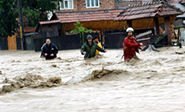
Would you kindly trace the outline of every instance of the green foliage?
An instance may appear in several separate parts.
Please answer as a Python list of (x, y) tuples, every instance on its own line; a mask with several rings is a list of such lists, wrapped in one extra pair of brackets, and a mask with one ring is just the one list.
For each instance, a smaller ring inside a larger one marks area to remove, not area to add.
[(9, 35), (12, 35), (15, 31), (18, 26), (18, 22), (16, 20), (17, 15), (18, 17), (18, 13), (16, 11), (16, 5), (17, 7), (15, 0), (1, 0), (0, 3), (0, 35), (1, 37), (5, 37)]
[(0, 11), (3, 9), (2, 6), (3, 1), (0, 1)]
[[(50, 10), (52, 12), (57, 9), (57, 6), (56, 2), (59, 1), (63, 1), (61, 0), (22, 0), (22, 9), (23, 17), (24, 27), (29, 26), (37, 26), (38, 22), (39, 21), (43, 21), (47, 20), (47, 15)], [(1, 36), (7, 37), (5, 36), (11, 35), (15, 32), (18, 27), (19, 26), (17, 21), (15, 20), (19, 18), (18, 11), (18, 0), (0, 0), (0, 36), (3, 37)]]
[(39, 20), (38, 20), (40, 17), (40, 15), (37, 10), (33, 9), (30, 9), (30, 7), (26, 7), (28, 8), (24, 8), (23, 7), (22, 12), (24, 16), (23, 18), (24, 22), (24, 25), (27, 26), (36, 26), (36, 24), (37, 24)]
[(22, 7), (23, 5), (22, 13), (23, 11), (24, 20), (25, 20), (24, 22), (26, 26), (36, 26), (38, 23), (38, 21), (46, 21), (47, 19), (47, 14), (50, 12), (52, 12), (57, 9), (57, 6), (56, 1), (63, 1), (61, 0), (22, 0), (23, 2)]
[(84, 33), (92, 33), (93, 31), (86, 28), (82, 26), (82, 25), (79, 21), (75, 23), (74, 22), (75, 28), (75, 29), (70, 32), (73, 33), (80, 34), (80, 38), (82, 45), (84, 42)]

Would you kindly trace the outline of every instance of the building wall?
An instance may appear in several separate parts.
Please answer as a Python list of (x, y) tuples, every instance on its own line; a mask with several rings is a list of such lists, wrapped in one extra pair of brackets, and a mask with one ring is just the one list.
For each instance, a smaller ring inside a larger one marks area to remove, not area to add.
[[(65, 12), (76, 11), (83, 11), (94, 10), (109, 9), (115, 9), (115, 0), (99, 0), (100, 6), (101, 7), (95, 8), (86, 8), (86, 0), (73, 0), (73, 9), (66, 9), (62, 10), (59, 8), (61, 12)], [(120, 7), (124, 7), (126, 5), (124, 4), (129, 5), (129, 4), (131, 5), (140, 4), (140, 3), (144, 4), (145, 3), (149, 3), (155, 1), (161, 1), (159, 0), (132, 0), (128, 1), (130, 0), (123, 1), (125, 0), (121, 1), (119, 4), (117, 1), (117, 5)], [(182, 1), (180, 0), (168, 0), (168, 3), (173, 3), (171, 2), (176, 3)], [(123, 4), (120, 3), (123, 2)], [(118, 8), (117, 6), (116, 8)]]
[(119, 2), (115, 2), (115, 8), (118, 9), (124, 9), (130, 6), (141, 4), (142, 4), (142, 2), (138, 2), (128, 1), (117, 1)]
[[(78, 1), (80, 0), (73, 0), (73, 9), (64, 9), (62, 10), (59, 8), (60, 12), (67, 12), (74, 11), (78, 11)], [(58, 6), (60, 7), (62, 6)]]
[(50, 37), (59, 36), (59, 34), (58, 27), (59, 29), (58, 24), (48, 24), (50, 25), (46, 24), (48, 25), (42, 25), (41, 28), (42, 26), (42, 31), (41, 30), (40, 28), (40, 32), (42, 32), (42, 33), (45, 37)]
[(42, 32), (52, 31), (57, 30), (58, 30), (58, 24), (48, 24), (50, 25), (46, 24), (48, 25), (43, 25), (42, 28)]
[(59, 11), (63, 12), (76, 11), (83, 11), (94, 10), (109, 9), (115, 9), (115, 0), (99, 0), (100, 6), (101, 7), (95, 8), (86, 8), (86, 0), (73, 0), (73, 9), (61, 10)]

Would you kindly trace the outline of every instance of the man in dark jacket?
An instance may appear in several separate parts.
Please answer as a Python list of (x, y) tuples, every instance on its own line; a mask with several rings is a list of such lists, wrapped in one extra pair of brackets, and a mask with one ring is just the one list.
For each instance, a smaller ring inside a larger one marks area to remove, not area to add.
[(88, 34), (86, 43), (83, 44), (81, 48), (81, 54), (84, 55), (84, 59), (88, 58), (95, 57), (96, 53), (96, 50), (103, 52), (107, 52), (108, 51), (101, 48), (94, 42), (93, 43), (93, 38), (90, 34), (89, 36)]
[(47, 61), (47, 59), (53, 59), (57, 57), (58, 49), (56, 45), (52, 43), (51, 43), (50, 39), (46, 39), (46, 43), (43, 47), (42, 51), (42, 55), (44, 55)]

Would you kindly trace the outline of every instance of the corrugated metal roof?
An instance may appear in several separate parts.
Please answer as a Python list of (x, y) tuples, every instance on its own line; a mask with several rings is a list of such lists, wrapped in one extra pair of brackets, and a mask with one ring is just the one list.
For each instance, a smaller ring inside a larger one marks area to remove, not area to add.
[(122, 11), (115, 19), (116, 20), (131, 20), (144, 18), (148, 18), (158, 16), (165, 16), (178, 15), (183, 14), (183, 10), (182, 12), (181, 10), (174, 7), (169, 4), (165, 3), (149, 3), (151, 4), (146, 4), (142, 5), (132, 6)]

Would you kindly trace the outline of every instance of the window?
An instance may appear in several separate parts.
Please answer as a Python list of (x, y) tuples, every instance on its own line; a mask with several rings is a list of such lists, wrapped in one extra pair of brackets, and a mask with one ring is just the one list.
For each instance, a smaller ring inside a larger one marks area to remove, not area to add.
[(89, 8), (95, 8), (99, 7), (99, 0), (86, 0), (86, 7)]
[(68, 9), (73, 9), (73, 0), (62, 0), (64, 1), (60, 2), (60, 8), (61, 10)]

